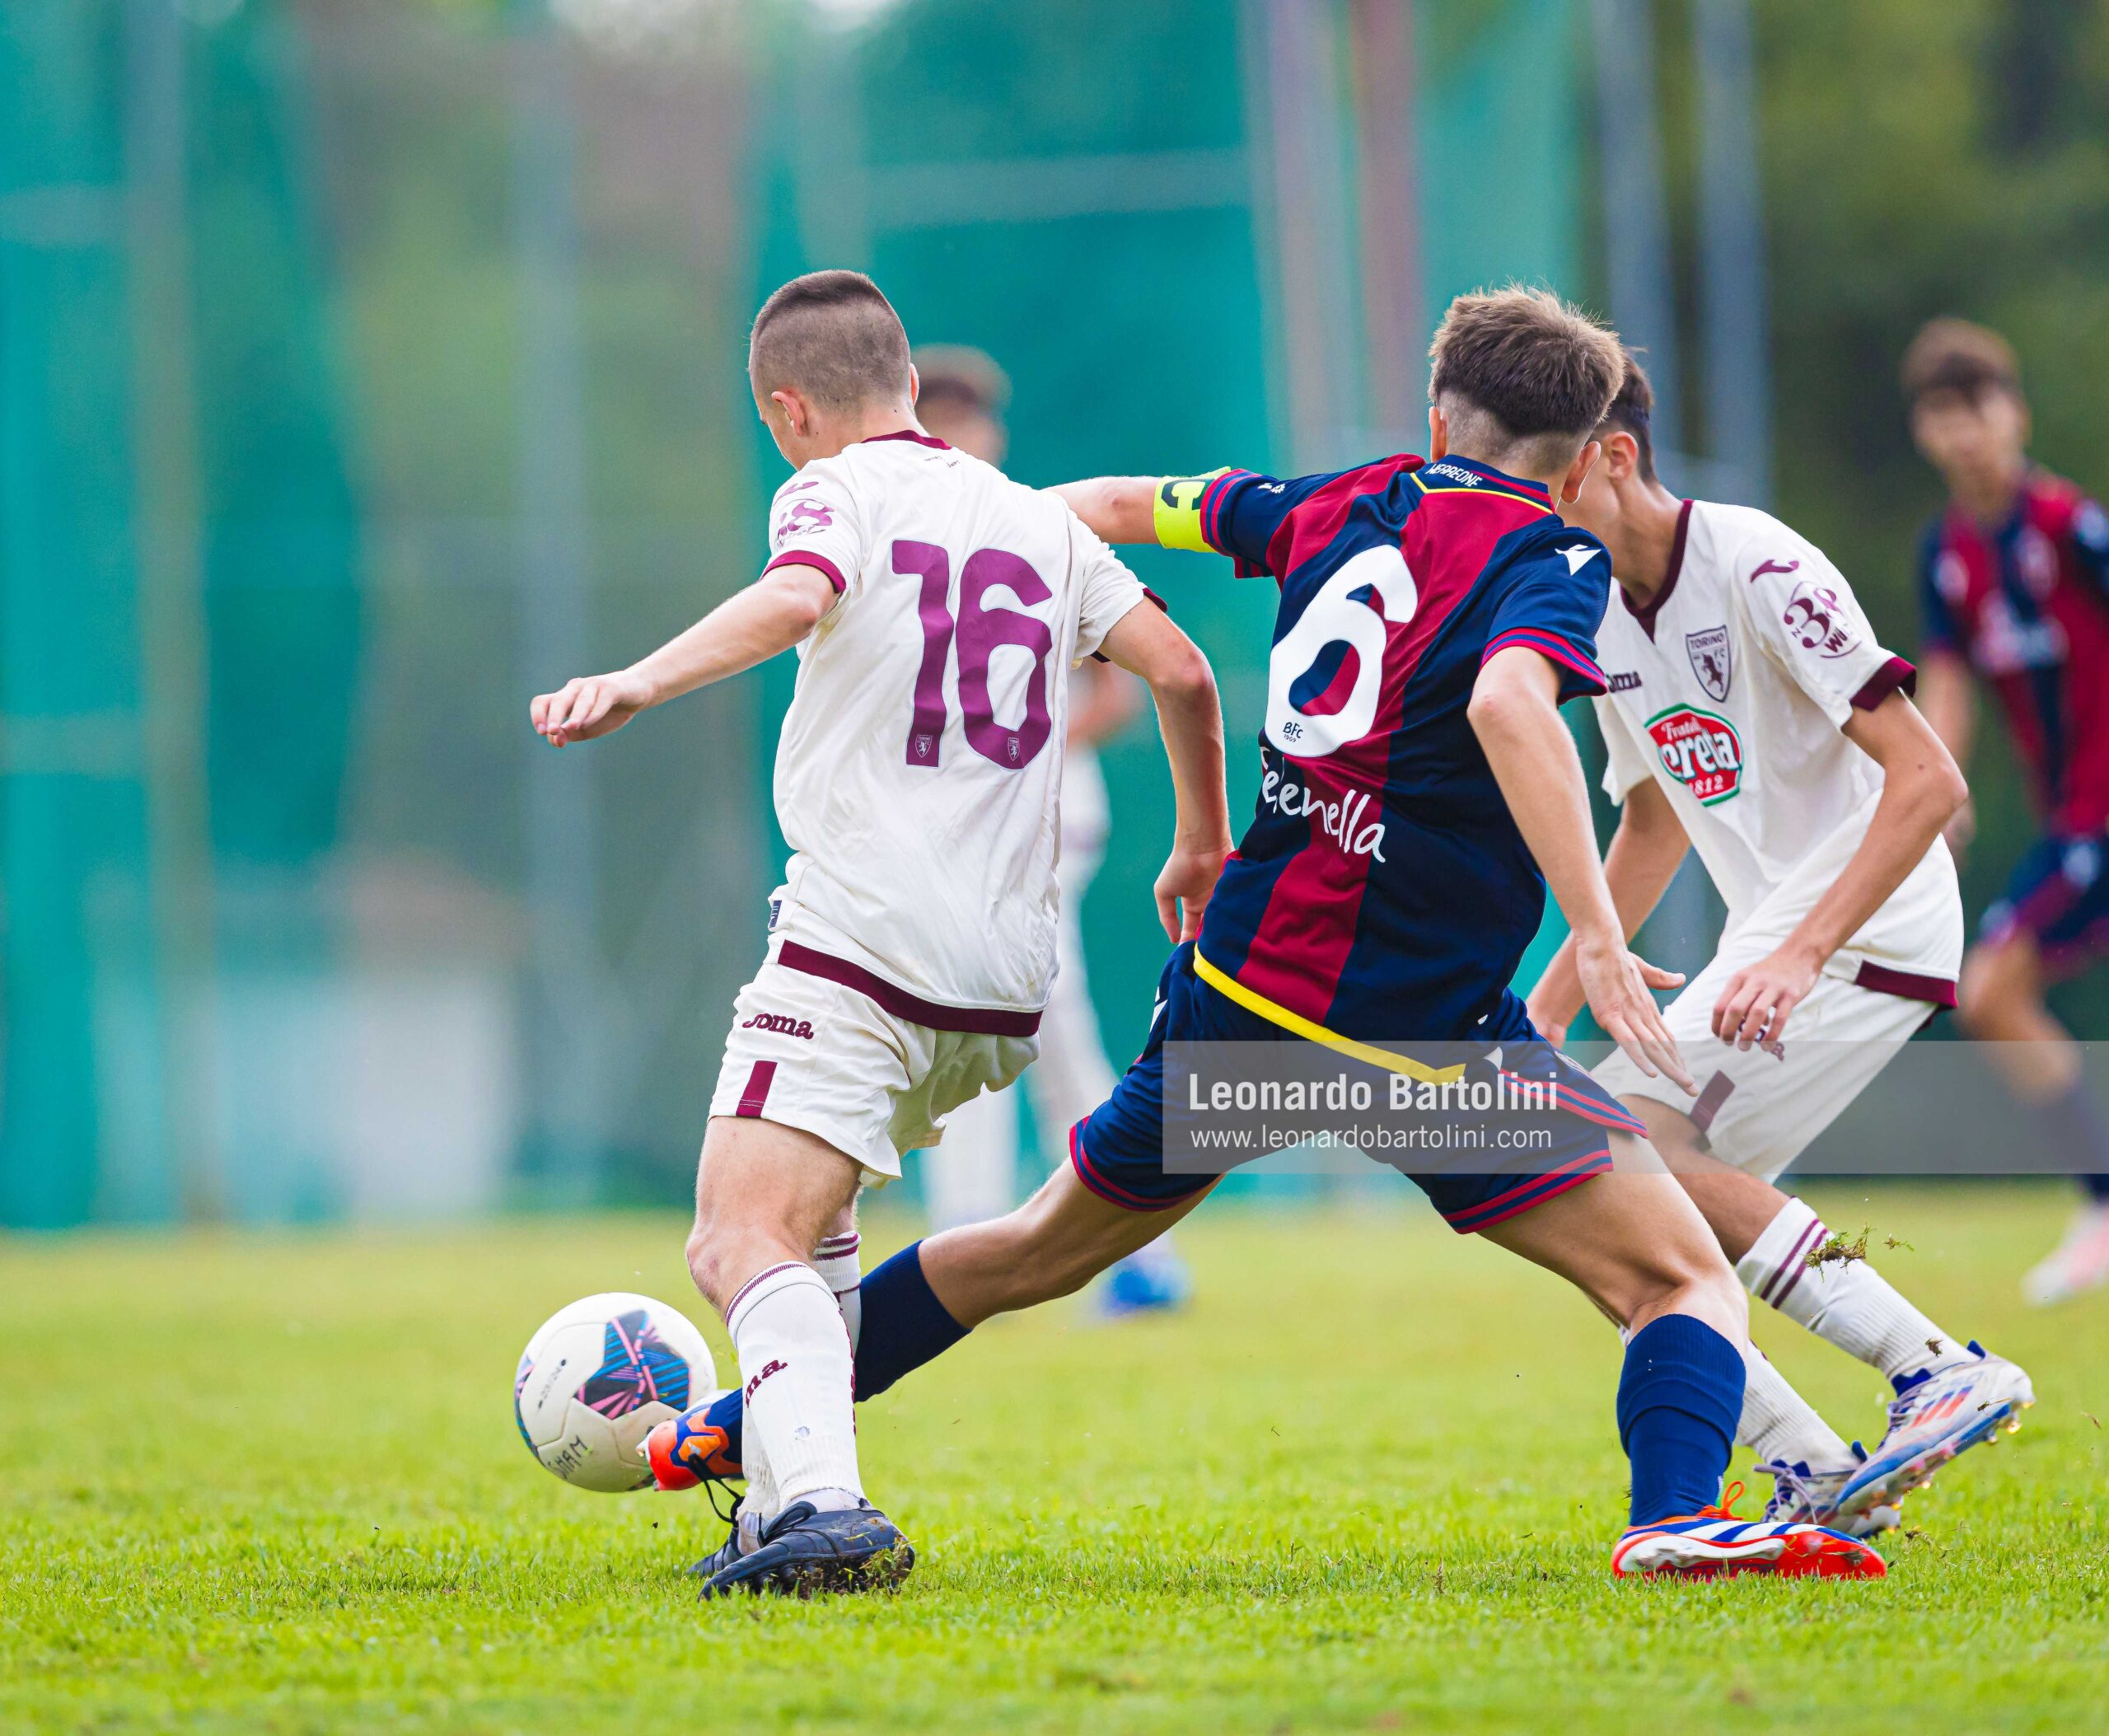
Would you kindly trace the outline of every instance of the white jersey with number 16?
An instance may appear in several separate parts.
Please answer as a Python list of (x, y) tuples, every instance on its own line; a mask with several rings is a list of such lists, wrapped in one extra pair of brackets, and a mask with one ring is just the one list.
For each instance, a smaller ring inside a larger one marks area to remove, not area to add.
[(774, 497), (771, 521), (772, 567), (802, 562), (826, 573), (841, 597), (800, 651), (796, 693), (783, 723), (774, 770), (774, 806), (793, 854), (774, 915), (774, 933), (867, 970), (941, 1007), (1036, 1011), (1046, 1003), (1054, 976), (1060, 788), (1070, 670), (1147, 593), (1125, 567), (1055, 496), (1015, 484), (994, 468), (929, 437), (905, 433), (861, 442), (802, 468)]

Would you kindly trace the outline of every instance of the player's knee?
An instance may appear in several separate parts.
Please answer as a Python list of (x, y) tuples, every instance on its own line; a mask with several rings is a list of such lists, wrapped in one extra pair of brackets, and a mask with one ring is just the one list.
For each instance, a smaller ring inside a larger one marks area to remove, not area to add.
[(779, 1238), (758, 1233), (755, 1227), (726, 1214), (700, 1209), (688, 1238), (685, 1252), (691, 1275), (699, 1292), (722, 1312), (732, 1295), (755, 1271), (780, 1259), (797, 1257)]
[(710, 1219), (699, 1212), (686, 1240), (685, 1255), (693, 1280), (699, 1292), (714, 1303), (720, 1302), (720, 1276), (723, 1266), (727, 1238)]

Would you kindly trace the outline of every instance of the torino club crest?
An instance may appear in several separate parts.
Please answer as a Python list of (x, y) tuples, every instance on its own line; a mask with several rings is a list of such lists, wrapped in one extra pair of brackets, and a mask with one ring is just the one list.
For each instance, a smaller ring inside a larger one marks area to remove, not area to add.
[(1686, 634), (1687, 653), (1695, 674), (1703, 688), (1717, 702), (1726, 701), (1733, 677), (1731, 647), (1727, 627), (1722, 625)]

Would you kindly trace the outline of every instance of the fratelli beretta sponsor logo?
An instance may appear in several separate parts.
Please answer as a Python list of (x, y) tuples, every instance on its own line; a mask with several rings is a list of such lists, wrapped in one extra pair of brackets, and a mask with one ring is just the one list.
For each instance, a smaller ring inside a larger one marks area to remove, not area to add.
[(1727, 718), (1694, 706), (1676, 704), (1650, 718), (1646, 727), (1668, 772), (1684, 784), (1703, 805), (1712, 806), (1730, 800), (1738, 793), (1743, 766), (1742, 744), (1735, 728)]

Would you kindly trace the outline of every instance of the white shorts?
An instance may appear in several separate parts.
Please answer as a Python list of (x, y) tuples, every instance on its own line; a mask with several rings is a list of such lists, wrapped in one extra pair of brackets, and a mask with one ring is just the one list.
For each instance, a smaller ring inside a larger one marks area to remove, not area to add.
[[(761, 1118), (810, 1132), (855, 1159), (874, 1186), (900, 1177), (902, 1153), (939, 1143), (945, 1115), (985, 1090), (1006, 1087), (1033, 1060), (1038, 1036), (940, 1030), (885, 1008), (865, 990), (783, 964), (779, 939), (756, 976), (740, 992), (709, 1115)], [(913, 999), (875, 982), (873, 990), (902, 1004)]]
[[(1740, 1050), (1724, 1045), (1711, 1033), (1713, 1011), (1730, 976), (1772, 951), (1770, 938), (1758, 944), (1728, 947), (1665, 1008), (1664, 1019), (1700, 1090), (1696, 1100), (1662, 1079), (1650, 1079), (1620, 1050), (1592, 1069), (1593, 1078), (1621, 1099), (1639, 1096), (1670, 1105), (1692, 1119), (1715, 1158), (1769, 1182), (1775, 1179), (1840, 1114), (1935, 1012), (1938, 1003), (1865, 986), (1858, 977), (1881, 967), (1835, 958), (1806, 999), (1793, 1008), (1781, 1045)], [(1933, 978), (1920, 978), (1929, 994), (1946, 986)]]

